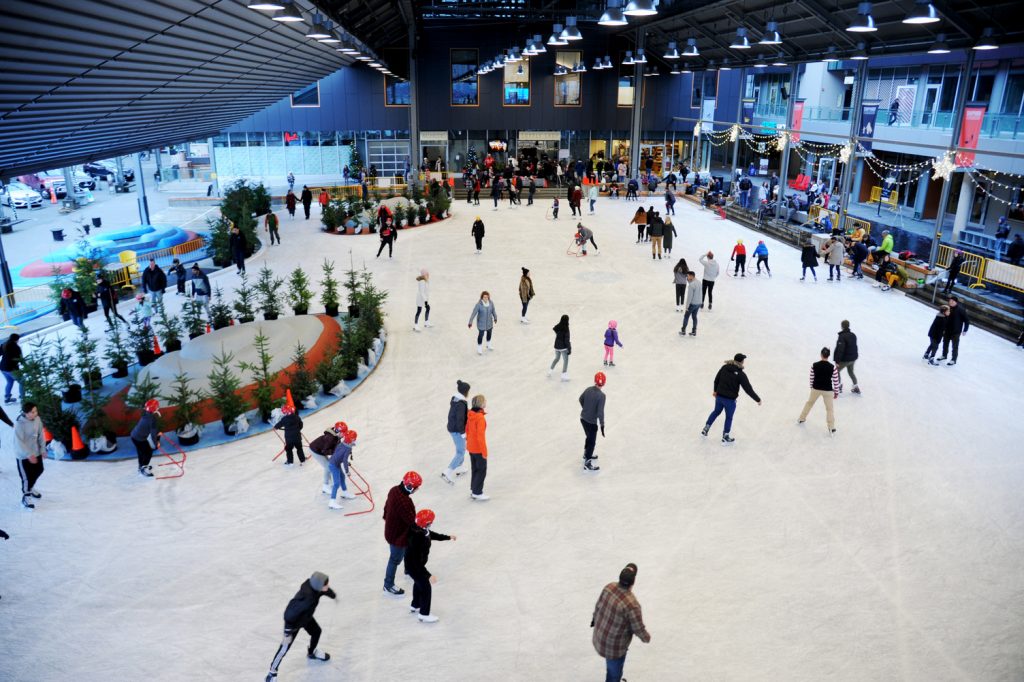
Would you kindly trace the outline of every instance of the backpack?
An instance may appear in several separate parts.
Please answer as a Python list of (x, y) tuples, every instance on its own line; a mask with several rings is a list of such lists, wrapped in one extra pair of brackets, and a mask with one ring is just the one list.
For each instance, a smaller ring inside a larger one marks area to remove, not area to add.
[(313, 440), (309, 445), (309, 449), (315, 453), (324, 456), (328, 456), (332, 453), (338, 439), (333, 435), (325, 432), (320, 436)]

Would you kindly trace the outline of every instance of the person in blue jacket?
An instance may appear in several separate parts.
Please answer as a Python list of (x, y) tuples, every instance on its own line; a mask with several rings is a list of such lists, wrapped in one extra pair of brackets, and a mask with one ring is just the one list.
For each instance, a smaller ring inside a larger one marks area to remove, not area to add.
[[(348, 430), (342, 436), (329, 460), (329, 467), (333, 480), (333, 484), (328, 505), (330, 509), (339, 509), (343, 508), (337, 497), (345, 499), (354, 499), (355, 495), (348, 491), (345, 480), (347, 475), (352, 451), (358, 436), (356, 431)], [(339, 487), (342, 491), (338, 493)]]
[(769, 277), (772, 275), (768, 263), (768, 250), (763, 241), (759, 241), (752, 254), (756, 257), (756, 274), (761, 274), (761, 265), (763, 264)]
[(154, 477), (150, 463), (154, 450), (158, 447), (161, 434), (158, 428), (156, 419), (160, 416), (159, 410), (160, 404), (156, 399), (150, 399), (145, 403), (143, 411), (139, 421), (129, 434), (137, 452), (138, 468), (139, 475), (146, 477)]

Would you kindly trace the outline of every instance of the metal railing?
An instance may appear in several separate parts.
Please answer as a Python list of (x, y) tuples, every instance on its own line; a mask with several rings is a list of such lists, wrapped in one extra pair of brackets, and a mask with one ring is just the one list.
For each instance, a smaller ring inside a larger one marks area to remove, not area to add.
[(897, 191), (891, 191), (887, 198), (882, 198), (882, 192), (883, 188), (880, 186), (872, 186), (870, 197), (868, 203), (882, 203), (890, 206), (893, 210), (897, 210), (899, 194)]

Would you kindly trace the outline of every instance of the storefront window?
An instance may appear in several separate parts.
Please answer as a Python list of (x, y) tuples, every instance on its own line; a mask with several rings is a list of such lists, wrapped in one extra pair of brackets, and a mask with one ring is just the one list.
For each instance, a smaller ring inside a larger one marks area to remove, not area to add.
[(503, 106), (530, 106), (530, 64), (527, 59), (523, 59), (518, 62), (504, 65), (504, 71)]
[(582, 53), (578, 51), (557, 51), (556, 56), (556, 73), (554, 77), (554, 85), (555, 89), (554, 106), (581, 106), (582, 99), (581, 90), (581, 74), (572, 72), (573, 67), (579, 63), (582, 57)]
[(306, 107), (320, 107), (319, 94), (319, 83), (315, 82), (291, 95), (291, 105), (293, 108)]
[(456, 106), (477, 106), (479, 102), (478, 97), (479, 93), (477, 72), (478, 66), (478, 51), (474, 49), (452, 49), (450, 53), (451, 67), (451, 105)]

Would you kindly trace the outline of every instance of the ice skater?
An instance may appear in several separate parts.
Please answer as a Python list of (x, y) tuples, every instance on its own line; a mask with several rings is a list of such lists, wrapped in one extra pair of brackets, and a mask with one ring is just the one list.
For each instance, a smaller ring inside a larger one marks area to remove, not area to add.
[(699, 310), (702, 306), (701, 290), (695, 282), (695, 272), (689, 271), (686, 278), (687, 283), (685, 288), (683, 304), (684, 313), (684, 317), (681, 329), (679, 333), (680, 336), (685, 336), (687, 324), (692, 317), (693, 322), (690, 336), (696, 336)]
[(326, 494), (332, 493), (332, 476), (330, 471), (329, 460), (341, 438), (348, 429), (346, 422), (338, 421), (330, 430), (326, 430), (309, 444), (309, 449), (313, 453), (313, 457), (323, 469), (323, 475), (321, 493)]
[(857, 336), (850, 329), (850, 322), (846, 320), (841, 320), (841, 330), (838, 334), (837, 341), (833, 354), (833, 359), (840, 374), (845, 367), (853, 383), (852, 394), (861, 394), (854, 370), (855, 363), (859, 356), (857, 344)]
[(454, 443), (455, 453), (449, 465), (441, 475), (442, 479), (450, 485), (454, 485), (454, 479), (466, 473), (464, 465), (464, 459), (466, 451), (466, 431), (468, 408), (468, 393), (471, 385), (461, 380), (457, 380), (457, 390), (450, 400), (447, 422), (447, 430)]
[(705, 425), (701, 432), (702, 436), (706, 437), (712, 425), (721, 413), (725, 412), (725, 421), (722, 440), (723, 445), (728, 445), (736, 441), (730, 435), (733, 417), (740, 388), (744, 390), (758, 405), (762, 405), (761, 400), (752, 387), (744, 371), (744, 363), (746, 356), (741, 353), (737, 353), (732, 360), (725, 361), (723, 366), (716, 375), (713, 387), (713, 397), (715, 397), (715, 407), (708, 417)]
[(593, 245), (595, 254), (599, 253), (599, 248), (596, 243), (593, 231), (586, 227), (581, 223), (578, 222), (575, 235), (576, 243), (582, 247), (582, 251), (581, 252), (583, 256), (587, 256), (587, 242)]
[(437, 616), (431, 614), (432, 592), (432, 585), (436, 583), (436, 578), (426, 568), (432, 541), (457, 541), (455, 534), (450, 536), (435, 532), (430, 529), (437, 515), (430, 509), (423, 509), (416, 514), (415, 525), (409, 532), (409, 541), (404, 566), (406, 574), (414, 581), (413, 594), (410, 611), (418, 616), (419, 621), (425, 623), (433, 623), (439, 620)]
[(636, 636), (643, 642), (648, 643), (652, 639), (643, 622), (641, 606), (632, 591), (638, 569), (635, 563), (629, 563), (621, 570), (617, 583), (609, 583), (603, 589), (596, 604), (592, 617), (591, 626), (594, 630), (592, 640), (593, 645), (598, 654), (606, 660), (606, 682), (622, 682), (624, 663), (632, 637)]
[(354, 499), (355, 495), (347, 489), (346, 480), (348, 476), (349, 464), (352, 455), (352, 451), (357, 442), (358, 435), (356, 431), (349, 429), (342, 435), (329, 460), (329, 468), (332, 478), (332, 486), (328, 508), (333, 509), (343, 509), (342, 505), (338, 498), (347, 499)]
[(405, 591), (394, 584), (397, 567), (402, 563), (406, 550), (409, 531), (415, 521), (416, 509), (411, 497), (422, 484), (422, 477), (416, 471), (407, 471), (400, 483), (389, 490), (383, 512), (385, 523), (384, 535), (389, 547), (389, 558), (386, 569), (383, 591), (393, 595), (403, 595)]
[(761, 275), (761, 266), (763, 265), (769, 277), (771, 277), (771, 271), (768, 262), (769, 251), (763, 240), (759, 240), (753, 254), (756, 258), (756, 274)]
[(527, 317), (527, 311), (530, 302), (535, 295), (532, 279), (529, 274), (529, 269), (522, 267), (522, 273), (519, 285), (519, 296), (522, 304), (521, 317), (521, 324), (529, 324), (529, 320)]
[(486, 432), (487, 424), (485, 415), (486, 399), (483, 395), (475, 395), (472, 400), (472, 406), (467, 415), (466, 434), (466, 447), (470, 455), (471, 469), (471, 499), (479, 501), (485, 501), (491, 498), (483, 492), (483, 487), (486, 476), (488, 452), (486, 440)]
[(326, 661), (330, 659), (330, 654), (316, 647), (323, 632), (314, 617), (320, 598), (326, 596), (331, 599), (335, 599), (337, 594), (328, 586), (329, 580), (327, 574), (317, 571), (312, 574), (310, 578), (303, 582), (298, 591), (288, 604), (284, 613), (284, 637), (273, 659), (265, 682), (274, 682), (278, 674), (278, 667), (289, 650), (300, 630), (306, 630), (310, 637), (310, 641), (307, 651), (307, 658), (311, 660)]
[[(713, 290), (715, 282), (720, 272), (719, 263), (715, 261), (713, 252), (708, 251), (707, 254), (699, 257), (699, 262), (703, 265), (702, 286), (702, 301), (706, 298), (708, 311), (711, 311), (713, 302)], [(703, 301), (701, 306), (702, 310), (704, 306)]]
[(948, 305), (941, 305), (928, 331), (929, 344), (922, 358), (930, 364), (938, 367), (941, 363), (935, 360), (936, 353), (944, 335), (950, 309)]
[(645, 232), (647, 225), (647, 213), (641, 205), (637, 210), (631, 222), (637, 226), (637, 239), (636, 244), (645, 241)]
[(949, 311), (946, 321), (946, 328), (943, 339), (942, 354), (938, 361), (946, 360), (950, 343), (952, 343), (952, 355), (947, 365), (952, 366), (957, 364), (960, 337), (968, 332), (970, 321), (966, 309), (960, 303), (959, 296), (953, 295), (947, 301)]
[(376, 257), (379, 258), (385, 246), (388, 248), (388, 257), (392, 259), (393, 251), (393, 246), (397, 239), (397, 233), (390, 219), (380, 227), (379, 238), (380, 236), (380, 245)]
[(554, 351), (555, 353), (554, 358), (547, 372), (547, 377), (551, 376), (560, 359), (562, 360), (562, 366), (561, 381), (569, 381), (569, 376), (567, 371), (569, 359), (571, 352), (571, 344), (569, 322), (569, 315), (563, 314), (558, 323), (551, 329), (555, 332)]
[(429, 321), (430, 310), (429, 297), (429, 271), (424, 268), (416, 278), (417, 284), (416, 311), (414, 319), (414, 331), (420, 332), (419, 320), (420, 314), (425, 311), (424, 320), (424, 328), (433, 327)]
[(663, 247), (666, 255), (671, 255), (674, 239), (678, 235), (670, 217), (666, 217), (664, 220), (663, 233)]
[(21, 481), (22, 505), (27, 509), (35, 509), (32, 499), (39, 499), (43, 496), (33, 488), (44, 472), (44, 461), (46, 454), (46, 444), (43, 433), (44, 427), (35, 403), (31, 401), (24, 401), (21, 413), (15, 420), (14, 435), (14, 446), (18, 469)]
[(812, 364), (809, 377), (810, 389), (810, 394), (798, 418), (798, 424), (804, 423), (811, 409), (819, 397), (823, 399), (825, 405), (827, 426), (830, 434), (836, 433), (834, 415), (834, 400), (838, 398), (841, 385), (838, 368), (829, 361), (830, 353), (828, 347), (823, 347), (820, 352), (820, 360)]
[(471, 234), (474, 239), (476, 247), (476, 253), (478, 254), (482, 252), (482, 244), (485, 233), (485, 227), (483, 222), (479, 216), (477, 216), (471, 228)]
[(611, 319), (604, 334), (604, 358), (603, 362), (604, 366), (615, 367), (614, 358), (615, 346), (624, 347), (619, 338), (617, 327), (617, 321)]
[(490, 299), (489, 292), (483, 291), (478, 302), (471, 313), (467, 327), (472, 328), (475, 319), (478, 331), (477, 342), (477, 350), (479, 355), (483, 355), (483, 342), (486, 335), (487, 350), (493, 350), (492, 339), (493, 328), (498, 320), (494, 304)]
[(829, 276), (828, 281), (841, 281), (842, 268), (845, 252), (843, 243), (836, 237), (832, 236), (829, 240), (822, 245), (822, 254), (829, 269)]
[(605, 434), (605, 423), (604, 410), (606, 397), (602, 390), (606, 382), (606, 375), (602, 372), (597, 372), (594, 377), (594, 384), (583, 391), (579, 398), (581, 409), (580, 419), (585, 435), (583, 466), (585, 470), (596, 471), (601, 468), (593, 462), (598, 458), (594, 453), (598, 429), (599, 427), (603, 438)]
[(689, 271), (685, 258), (681, 258), (673, 269), (673, 279), (675, 290), (676, 312), (681, 312), (685, 310), (684, 301), (687, 279), (687, 274)]
[(130, 437), (136, 449), (139, 475), (146, 477), (154, 477), (150, 463), (154, 450), (159, 447), (161, 434), (157, 426), (157, 419), (160, 415), (159, 411), (160, 405), (158, 400), (152, 398), (145, 403), (143, 411), (138, 422), (130, 433)]
[(744, 245), (742, 240), (737, 240), (737, 242), (733, 249), (730, 261), (735, 261), (733, 276), (736, 276), (737, 273), (741, 272), (740, 276), (745, 277), (746, 248)]
[(806, 242), (802, 247), (801, 254), (802, 274), (800, 281), (805, 280), (807, 270), (810, 269), (815, 282), (817, 281), (816, 272), (816, 268), (818, 265), (818, 256), (816, 250), (811, 242)]
[(305, 463), (306, 457), (303, 449), (302, 438), (303, 422), (293, 405), (285, 404), (282, 408), (282, 417), (274, 426), (274, 430), (284, 430), (284, 449), (286, 457), (285, 467), (293, 467), (293, 450), (297, 453), (300, 466)]
[(558, 197), (554, 197), (552, 205), (552, 212), (553, 220), (558, 220), (559, 205), (559, 201)]

